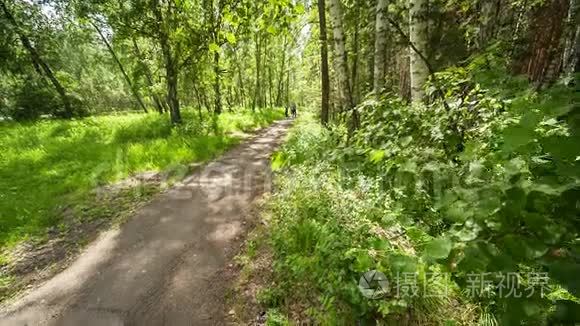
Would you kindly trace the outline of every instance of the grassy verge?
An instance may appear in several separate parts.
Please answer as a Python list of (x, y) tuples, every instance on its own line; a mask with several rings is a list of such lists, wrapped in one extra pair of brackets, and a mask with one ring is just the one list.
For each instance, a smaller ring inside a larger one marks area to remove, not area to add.
[(264, 127), (283, 117), (283, 112), (277, 109), (252, 112), (226, 112), (215, 121), (213, 116), (203, 113), (201, 121), (198, 112), (186, 109), (183, 113), (183, 125), (172, 127), (167, 116), (152, 114), (132, 114), (99, 116), (73, 121), (54, 120), (25, 124), (5, 122), (0, 126), (0, 257), (0, 301), (7, 299), (31, 284), (47, 278), (66, 266), (79, 250), (102, 230), (112, 224), (123, 222), (140, 206), (166, 185), (188, 174), (197, 163), (208, 161), (239, 142), (252, 131)]
[[(73, 121), (43, 121), (30, 124), (4, 123), (0, 126), (0, 233), (0, 244), (4, 251), (27, 239), (41, 239), (56, 228), (62, 227), (63, 218), (67, 209), (89, 205), (94, 198), (92, 190), (144, 171), (163, 171), (167, 174), (182, 170), (187, 163), (209, 160), (240, 141), (244, 133), (265, 126), (284, 115), (280, 110), (266, 110), (253, 113), (248, 111), (222, 114), (215, 122), (206, 114), (201, 122), (197, 111), (187, 110), (183, 113), (184, 124), (172, 129), (168, 117), (155, 114), (130, 114), (115, 116), (102, 116)], [(88, 211), (79, 218), (90, 218)], [(142, 195), (152, 191), (139, 191)]]
[[(463, 300), (454, 286), (447, 280), (430, 278), (437, 270), (422, 264), (415, 256), (415, 248), (420, 239), (413, 239), (406, 235), (400, 236), (402, 229), (392, 205), (380, 191), (376, 180), (362, 177), (357, 180), (342, 177), (339, 170), (323, 158), (326, 149), (336, 143), (331, 133), (320, 126), (311, 114), (299, 118), (289, 135), (287, 142), (273, 160), (274, 169), (281, 169), (276, 180), (276, 193), (268, 200), (261, 218), (262, 222), (248, 239), (245, 252), (237, 258), (242, 267), (237, 290), (238, 294), (236, 312), (242, 322), (249, 322), (263, 311), (267, 312), (264, 318), (267, 325), (288, 325), (306, 322), (323, 325), (343, 325), (366, 324), (379, 319), (386, 324), (402, 323), (444, 324), (448, 319), (467, 323), (475, 316), (468, 311), (474, 307)], [(407, 294), (395, 297), (396, 288), (378, 300), (364, 298), (358, 287), (361, 275), (373, 268), (391, 276), (415, 271), (416, 267), (423, 270), (423, 277), (416, 286), (422, 290), (430, 292), (431, 296), (413, 296), (414, 288), (409, 287)]]
[[(476, 60), (465, 68), (455, 67), (440, 73), (445, 89), (445, 104), (440, 97), (427, 105), (411, 105), (388, 95), (379, 101), (367, 101), (359, 107), (361, 127), (349, 137), (344, 124), (324, 130), (313, 118), (303, 117), (297, 122), (286, 143), (273, 159), (273, 167), (279, 171), (274, 194), (266, 206), (263, 223), (239, 260), (243, 266), (238, 292), (261, 307), (268, 325), (302, 324), (335, 325), (569, 325), (580, 322), (579, 244), (578, 227), (580, 188), (580, 160), (577, 146), (580, 136), (578, 93), (559, 84), (540, 92), (529, 88), (527, 82), (477, 65)], [(383, 273), (388, 283), (362, 279), (375, 274), (374, 270)]]

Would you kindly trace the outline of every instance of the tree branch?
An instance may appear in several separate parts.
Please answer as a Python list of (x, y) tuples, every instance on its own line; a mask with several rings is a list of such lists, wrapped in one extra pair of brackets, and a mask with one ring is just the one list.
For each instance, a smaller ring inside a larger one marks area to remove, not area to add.
[(443, 105), (447, 112), (450, 112), (450, 108), (445, 98), (445, 94), (438, 84), (434, 69), (424, 54), (420, 52), (414, 44), (410, 40), (410, 39), (396, 22), (392, 18), (388, 17), (387, 18), (389, 22), (403, 38), (406, 42), (412, 49), (421, 59), (425, 64), (429, 72), (431, 78), (436, 89), (436, 93), (442, 101)]

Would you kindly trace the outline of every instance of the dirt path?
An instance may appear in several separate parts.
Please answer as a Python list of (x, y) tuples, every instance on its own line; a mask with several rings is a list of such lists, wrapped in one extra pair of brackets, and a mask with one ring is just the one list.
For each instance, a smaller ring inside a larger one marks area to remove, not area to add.
[(223, 279), (237, 239), (244, 232), (244, 215), (255, 198), (270, 188), (269, 156), (280, 143), (291, 122), (284, 121), (275, 124), (162, 194), (140, 210), (130, 221), (118, 228), (105, 232), (83, 252), (71, 266), (41, 286), (26, 295), (0, 314), (0, 325), (66, 325), (76, 326), (107, 325), (224, 325), (226, 321), (224, 302), (229, 283)]

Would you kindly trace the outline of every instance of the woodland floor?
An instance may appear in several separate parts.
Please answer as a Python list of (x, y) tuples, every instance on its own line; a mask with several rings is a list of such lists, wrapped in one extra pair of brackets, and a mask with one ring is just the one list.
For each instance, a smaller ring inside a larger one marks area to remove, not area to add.
[(231, 263), (249, 226), (246, 219), (255, 199), (270, 190), (271, 180), (269, 156), (281, 142), (292, 121), (286, 120), (275, 124), (196, 172), (138, 209), (132, 218), (118, 227), (104, 232), (83, 251), (64, 271), (10, 303), (0, 313), (0, 325), (224, 325), (229, 319), (225, 301), (233, 279), (235, 266)]

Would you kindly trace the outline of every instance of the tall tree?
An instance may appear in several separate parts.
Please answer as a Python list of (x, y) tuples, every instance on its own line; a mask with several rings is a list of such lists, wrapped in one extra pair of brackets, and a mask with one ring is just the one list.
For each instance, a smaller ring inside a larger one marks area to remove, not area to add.
[(426, 63), (422, 56), (426, 59), (427, 55), (428, 36), (427, 33), (427, 0), (409, 0), (409, 39), (413, 46), (409, 49), (410, 57), (410, 70), (411, 92), (411, 101), (418, 102), (422, 100), (424, 96), (424, 92), (423, 87), (429, 75), (429, 71)]
[(6, 18), (12, 25), (22, 44), (29, 54), (33, 65), (35, 69), (42, 77), (44, 73), (59, 95), (63, 104), (64, 110), (63, 116), (70, 119), (73, 115), (72, 105), (65, 89), (56, 77), (48, 64), (44, 61), (35, 47), (19, 24), (10, 10), (3, 0), (0, 0), (0, 6)]
[(176, 56), (170, 42), (170, 33), (171, 21), (175, 18), (170, 16), (174, 13), (174, 5), (173, 1), (169, 1), (166, 6), (165, 18), (161, 10), (159, 0), (150, 0), (151, 8), (156, 20), (158, 39), (163, 53), (166, 75), (167, 99), (168, 105), (169, 103), (171, 122), (175, 124), (181, 123), (180, 105), (178, 97), (178, 65)]
[(214, 0), (206, 0), (205, 3), (206, 19), (208, 22), (209, 28), (208, 33), (212, 43), (211, 52), (213, 52), (213, 62), (214, 82), (213, 86), (214, 92), (214, 113), (218, 115), (222, 113), (223, 108), (222, 107), (221, 76), (220, 62), (221, 56), (221, 44), (220, 35), (222, 24), (222, 9), (225, 1), (217, 0), (217, 4), (214, 6)]
[(481, 0), (479, 4), (480, 6), (479, 25), (478, 46), (480, 50), (486, 47), (491, 39), (493, 38), (496, 27), (497, 16), (498, 12), (498, 7), (501, 1), (493, 0)]
[(255, 62), (256, 68), (254, 94), (254, 98), (252, 108), (254, 111), (256, 107), (263, 107), (264, 105), (262, 90), (262, 84), (261, 80), (262, 76), (262, 60), (261, 55), (262, 51), (261, 42), (262, 38), (260, 35), (260, 31), (257, 31), (254, 38), (255, 42)]
[(387, 34), (387, 26), (388, 22), (386, 16), (387, 4), (388, 0), (377, 0), (376, 11), (375, 36), (374, 68), (373, 81), (373, 92), (378, 96), (384, 87), (385, 81), (386, 52)]
[(580, 53), (580, 22), (578, 18), (580, 14), (580, 1), (576, 0), (570, 0), (567, 19), (566, 37), (563, 56), (563, 65), (562, 74), (566, 83), (571, 82), (572, 80), (572, 76), (578, 64)]
[(344, 110), (354, 107), (352, 95), (348, 75), (347, 54), (345, 46), (341, 2), (340, 0), (330, 0), (329, 7), (333, 30), (335, 56), (336, 70), (339, 87), (339, 91), (341, 102), (339, 106)]
[(326, 25), (325, 2), (324, 0), (318, 0), (319, 25), (320, 27), (320, 45), (321, 67), (321, 122), (324, 126), (328, 124), (329, 116), (329, 97), (330, 89), (328, 62), (328, 51), (327, 34)]

